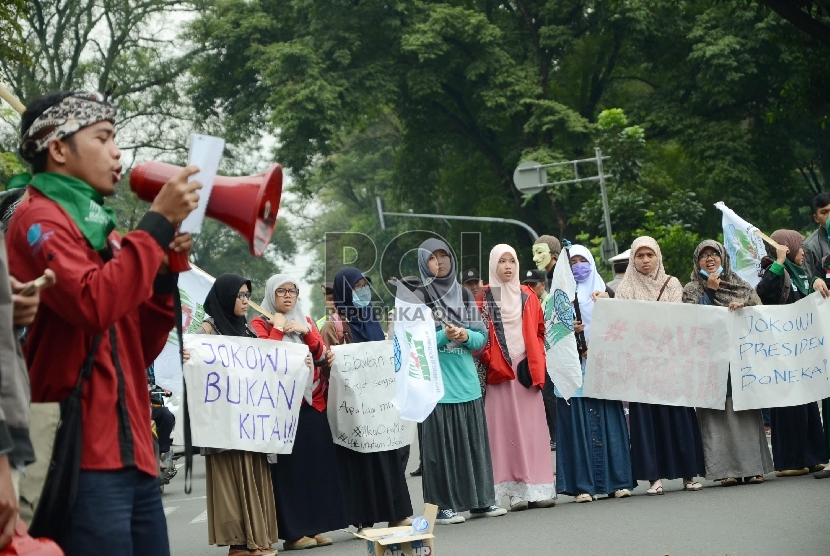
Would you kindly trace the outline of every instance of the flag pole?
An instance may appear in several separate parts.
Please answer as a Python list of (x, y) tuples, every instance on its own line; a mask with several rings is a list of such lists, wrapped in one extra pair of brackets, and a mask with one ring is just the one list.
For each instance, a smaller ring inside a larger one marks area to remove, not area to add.
[(10, 91), (0, 82), (0, 97), (4, 100), (14, 109), (21, 115), (25, 112), (25, 107), (15, 95)]

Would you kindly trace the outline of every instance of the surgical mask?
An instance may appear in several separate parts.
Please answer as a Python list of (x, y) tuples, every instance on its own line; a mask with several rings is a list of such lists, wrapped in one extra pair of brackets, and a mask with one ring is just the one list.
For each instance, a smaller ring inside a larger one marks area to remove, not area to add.
[(580, 262), (571, 266), (574, 277), (577, 282), (584, 282), (591, 276), (592, 272), (592, 268), (590, 263), (586, 262)]
[(371, 302), (372, 295), (371, 288), (367, 287), (363, 287), (359, 289), (353, 290), (353, 302), (355, 306), (360, 308), (369, 306)]
[[(708, 278), (709, 274), (706, 270), (702, 269), (701, 268), (700, 272), (703, 276)], [(716, 272), (716, 275), (720, 275), (723, 271), (723, 267), (719, 266)]]

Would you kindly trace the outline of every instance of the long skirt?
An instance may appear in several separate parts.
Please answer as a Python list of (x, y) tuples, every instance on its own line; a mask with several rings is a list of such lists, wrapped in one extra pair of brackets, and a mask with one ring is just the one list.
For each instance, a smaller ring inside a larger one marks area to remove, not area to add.
[(773, 463), (764, 429), (761, 409), (737, 411), (733, 410), (732, 396), (727, 396), (724, 410), (697, 408), (697, 414), (702, 438), (707, 479), (718, 480), (731, 477), (737, 478), (768, 474), (774, 470)]
[(636, 480), (653, 481), (659, 479), (691, 478), (704, 475), (705, 467), (700, 429), (694, 408), (678, 407), (633, 402), (629, 404), (631, 459), (633, 475)]
[(413, 512), (400, 450), (391, 450), (369, 453), (361, 453), (336, 445), (335, 450), (339, 469), (347, 522), (357, 527), (362, 526), (367, 527), (379, 522), (395, 522), (410, 516)]
[(488, 507), (495, 504), (495, 497), (492, 460), (483, 400), (479, 399), (462, 403), (439, 403), (423, 424), (422, 465), (422, 480), (424, 501), (436, 505), (442, 509), (452, 509), (459, 512)]
[(791, 407), (770, 408), (770, 416), (772, 435), (772, 447), (774, 467), (779, 471), (812, 467), (826, 462), (822, 425), (817, 402)]
[(632, 473), (628, 432), (622, 402), (581, 397), (557, 400), (557, 492), (572, 496), (583, 494), (609, 494), (620, 489), (633, 489), (636, 485)]
[[(537, 387), (525, 388), (516, 379), (496, 384), (489, 384), (487, 389), (485, 411), (492, 456), (496, 501), (507, 495), (530, 502), (553, 499), (556, 495), (554, 470), (550, 452), (549, 435), (546, 425), (544, 406), (541, 390)], [(514, 373), (516, 368), (523, 358), (514, 361)]]
[(830, 459), (830, 398), (827, 398), (822, 401), (822, 415), (825, 449), (825, 458)]
[(291, 541), (329, 531), (345, 528), (347, 524), (335, 450), (326, 414), (319, 412), (307, 404), (302, 404), (300, 411), (298, 426), (291, 455), (279, 455), (276, 464), (271, 465), (278, 526), (280, 538)]
[(278, 541), (276, 514), (271, 474), (266, 454), (229, 450), (205, 456), (206, 468), (207, 509), (209, 544), (223, 546), (245, 546), (249, 549), (268, 548)]

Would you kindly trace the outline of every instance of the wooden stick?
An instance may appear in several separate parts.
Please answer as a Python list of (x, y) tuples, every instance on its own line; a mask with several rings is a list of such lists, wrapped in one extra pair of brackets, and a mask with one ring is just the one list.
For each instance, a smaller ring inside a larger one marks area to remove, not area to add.
[[(269, 313), (259, 305), (249, 299), (249, 306), (269, 319), (270, 322), (275, 316)], [(198, 270), (203, 273), (212, 278), (208, 273), (194, 264), (190, 263), (191, 267)]]
[(764, 241), (777, 250), (782, 247), (782, 246), (765, 234), (759, 230), (755, 228), (754, 233)]
[(25, 112), (25, 107), (15, 95), (10, 91), (0, 82), (0, 97), (4, 100), (21, 115)]

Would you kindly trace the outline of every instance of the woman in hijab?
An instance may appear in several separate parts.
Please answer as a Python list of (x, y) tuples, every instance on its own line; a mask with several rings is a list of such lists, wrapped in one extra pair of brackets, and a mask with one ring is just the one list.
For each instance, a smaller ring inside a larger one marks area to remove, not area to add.
[(529, 507), (552, 507), (555, 503), (555, 482), (541, 390), (545, 381), (546, 367), (544, 345), (545, 328), (540, 302), (533, 290), (519, 283), (519, 264), (515, 249), (500, 243), (490, 252), (489, 273), (490, 282), (476, 298), (488, 326), (489, 341), (480, 359), (487, 369), (487, 400), (485, 410), (492, 455), (496, 500), (509, 495), (511, 511), (525, 510)]
[[(594, 501), (598, 494), (606, 494), (611, 498), (631, 497), (630, 489), (635, 485), (632, 475), (628, 433), (622, 402), (583, 397), (580, 387), (567, 402), (557, 402), (557, 492), (573, 496), (578, 503)], [(590, 347), (590, 335), (592, 316), (597, 297), (605, 297), (606, 285), (597, 271), (593, 256), (588, 249), (580, 245), (575, 245), (567, 249), (568, 261), (577, 284), (576, 301), (579, 305), (581, 320), (575, 323), (575, 330), (584, 332), (586, 342)], [(555, 388), (556, 397), (562, 397), (559, 390)], [(582, 362), (583, 374), (585, 369), (585, 358)]]
[(438, 524), (462, 523), (466, 519), (457, 512), (470, 511), (471, 517), (494, 517), (506, 514), (506, 510), (496, 506), (492, 464), (483, 399), (472, 352), (484, 347), (486, 330), (472, 294), (458, 283), (455, 258), (444, 241), (429, 239), (419, 247), (418, 262), (425, 301), (446, 324), (436, 320), (438, 354), (445, 394), (422, 425), (422, 480), (424, 501), (439, 506)]
[[(208, 530), (210, 545), (229, 546), (229, 556), (241, 556), (246, 555), (265, 556), (277, 553), (270, 547), (278, 541), (277, 520), (271, 475), (266, 454), (231, 450), (202, 448), (201, 453), (205, 456), (206, 470)], [(246, 337), (257, 337), (245, 319), (251, 294), (251, 281), (234, 274), (223, 274), (216, 279), (207, 296), (204, 306), (205, 311), (210, 317), (206, 319), (196, 333)]]
[(342, 493), (333, 442), (326, 412), (327, 373), (323, 372), (327, 349), (318, 330), (303, 310), (299, 298), (298, 281), (287, 275), (279, 274), (267, 280), (262, 307), (274, 317), (270, 320), (263, 316), (254, 318), (251, 324), (259, 338), (305, 344), (309, 349), (314, 368), (301, 405), (294, 444), (291, 455), (280, 455), (271, 466), (280, 537), (285, 539), (284, 550), (292, 550), (331, 545), (333, 541), (320, 533), (347, 527)]
[[(700, 430), (694, 408), (631, 402), (629, 406), (630, 438), (632, 468), (635, 480), (649, 480), (650, 486), (646, 493), (650, 495), (663, 494), (662, 478), (673, 479), (682, 477), (685, 490), (694, 491), (702, 489), (701, 483), (692, 481), (695, 476), (704, 476), (705, 468)], [(632, 243), (627, 270), (616, 292), (616, 299), (623, 299), (677, 303), (682, 303), (683, 288), (678, 279), (665, 273), (660, 246), (652, 237), (644, 236), (636, 239)]]
[[(412, 506), (404, 474), (405, 470), (398, 449), (363, 454), (336, 444), (335, 449), (339, 467), (341, 485), (344, 497), (347, 522), (353, 524), (359, 531), (378, 522), (388, 522), (390, 527), (411, 525)], [(333, 287), (335, 306), (341, 318), (342, 331), (336, 330), (334, 321), (325, 322), (321, 333), (328, 346), (385, 340), (384, 333), (372, 310), (371, 303), (372, 293), (369, 280), (355, 267), (345, 267), (336, 275)]]
[[(817, 402), (797, 406), (770, 408), (772, 450), (776, 476), (794, 476), (823, 470), (826, 461), (821, 419)], [(782, 247), (775, 252), (776, 261), (764, 256), (762, 263), (765, 272), (756, 289), (761, 301), (766, 305), (778, 305), (795, 303), (813, 292), (807, 273), (802, 266), (804, 255), (803, 244), (804, 238), (799, 232), (792, 230), (778, 230), (770, 237)]]
[[(702, 439), (707, 479), (719, 480), (723, 486), (733, 486), (743, 481), (749, 484), (763, 483), (763, 475), (773, 471), (772, 459), (764, 430), (762, 410), (734, 411), (731, 394), (731, 373), (728, 378), (725, 410), (698, 408), (697, 413)], [(713, 240), (705, 240), (696, 248), (694, 256), (694, 270), (691, 275), (691, 282), (684, 287), (683, 302), (687, 303), (718, 306), (733, 311), (745, 306), (760, 305), (760, 300), (753, 287), (732, 271), (728, 254), (722, 244)]]

